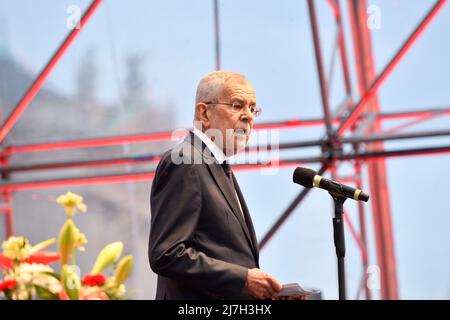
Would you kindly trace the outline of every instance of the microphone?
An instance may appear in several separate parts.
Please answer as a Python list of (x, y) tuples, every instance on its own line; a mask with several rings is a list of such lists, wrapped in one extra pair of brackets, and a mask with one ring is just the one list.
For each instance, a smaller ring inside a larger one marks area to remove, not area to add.
[(367, 202), (369, 199), (369, 195), (365, 193), (358, 189), (353, 188), (349, 186), (341, 184), (332, 180), (327, 179), (317, 174), (317, 172), (311, 169), (302, 167), (297, 167), (294, 172), (293, 177), (293, 182), (301, 185), (305, 187), (310, 188), (315, 187), (324, 189), (332, 193), (356, 200)]

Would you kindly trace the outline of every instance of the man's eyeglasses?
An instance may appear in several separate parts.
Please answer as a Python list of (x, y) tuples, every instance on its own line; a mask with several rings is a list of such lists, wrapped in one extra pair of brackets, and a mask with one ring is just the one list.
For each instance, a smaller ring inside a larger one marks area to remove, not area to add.
[[(218, 104), (231, 106), (231, 110), (235, 113), (240, 113), (244, 110), (245, 104), (238, 102), (229, 103), (217, 102), (205, 102), (205, 104), (210, 105)], [(261, 115), (262, 111), (263, 110), (255, 105), (250, 105), (249, 108), (250, 112), (254, 115), (255, 118)]]

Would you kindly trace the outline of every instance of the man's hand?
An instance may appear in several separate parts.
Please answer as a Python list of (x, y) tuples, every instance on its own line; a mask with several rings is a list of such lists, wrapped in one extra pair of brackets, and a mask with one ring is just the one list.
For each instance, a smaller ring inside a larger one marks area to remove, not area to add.
[(275, 298), (275, 294), (281, 290), (282, 286), (273, 276), (269, 274), (264, 272), (257, 268), (253, 268), (248, 270), (247, 279), (245, 285), (245, 290), (252, 296), (258, 299)]

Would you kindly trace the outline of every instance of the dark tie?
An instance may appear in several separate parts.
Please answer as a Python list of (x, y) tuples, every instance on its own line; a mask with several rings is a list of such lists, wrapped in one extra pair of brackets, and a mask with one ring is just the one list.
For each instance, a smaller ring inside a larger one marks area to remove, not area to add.
[(238, 198), (236, 190), (233, 179), (231, 168), (227, 161), (224, 161), (221, 165), (228, 179), (227, 179), (232, 189), (235, 194), (236, 198), (238, 202), (241, 213), (244, 220), (244, 221), (246, 220), (244, 215), (242, 209), (239, 198)]
[(226, 162), (228, 161), (224, 161), (221, 165), (226, 175), (230, 182), (233, 187), (233, 191), (235, 189), (232, 177), (232, 173), (230, 165)]

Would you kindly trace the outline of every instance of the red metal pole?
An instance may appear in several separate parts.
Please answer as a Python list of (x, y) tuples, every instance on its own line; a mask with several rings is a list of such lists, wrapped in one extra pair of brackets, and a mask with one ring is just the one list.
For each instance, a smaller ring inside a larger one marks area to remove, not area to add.
[[(350, 233), (356, 244), (361, 254), (362, 259), (364, 262), (365, 257), (368, 256), (366, 247), (362, 240), (358, 234), (349, 216), (348, 215), (346, 210), (344, 210), (344, 220), (346, 225), (349, 229)], [(364, 270), (366, 270), (365, 267)]]
[[(347, 97), (352, 97), (352, 89), (351, 85), (350, 72), (348, 62), (346, 46), (345, 42), (344, 27), (342, 21), (342, 17), (340, 11), (340, 4), (339, 0), (335, 0), (336, 20), (337, 25), (339, 29), (339, 44), (341, 61), (343, 73), (345, 88)], [(349, 105), (353, 104), (352, 103), (350, 98)]]
[[(96, 147), (100, 147), (134, 143), (142, 143), (160, 141), (170, 141), (171, 138), (178, 139), (182, 138), (186, 134), (181, 131), (177, 133), (173, 133), (169, 131), (164, 132), (150, 133), (107, 137), (55, 142), (31, 144), (29, 145), (16, 145), (6, 146), (3, 150), (3, 155), (11, 155), (15, 153), (37, 152)], [(302, 127), (311, 127), (324, 125), (324, 119), (306, 119), (304, 120), (294, 119), (277, 122), (273, 122), (263, 123), (255, 125), (254, 130), (287, 129), (294, 129)], [(433, 109), (405, 111), (406, 112), (383, 113), (377, 114), (377, 119), (384, 121), (404, 119), (413, 119), (437, 113), (443, 116), (450, 116), (450, 108)], [(333, 123), (339, 125), (339, 120), (334, 118)]]
[[(302, 202), (307, 195), (311, 189), (304, 188), (298, 195), (289, 205), (287, 208), (280, 216), (265, 235), (264, 235), (259, 243), (259, 249), (262, 251), (275, 234), (281, 227), (285, 223), (288, 218), (293, 212), (298, 205)], [(318, 171), (318, 174), (321, 175), (328, 169), (329, 164), (325, 163)]]
[[(142, 181), (149, 181), (154, 177), (154, 172), (137, 172), (139, 173), (98, 176), (94, 176), (75, 178), (65, 178), (56, 180), (34, 181), (15, 182), (6, 184), (0, 184), (0, 192), (9, 192), (34, 189), (79, 185), (115, 183), (128, 182), (133, 181), (137, 182)], [(450, 153), (450, 145), (435, 147), (396, 150), (374, 152), (354, 153), (335, 156), (336, 161), (359, 160), (365, 160), (380, 159), (398, 157), (428, 155), (437, 155)], [(326, 163), (328, 159), (321, 157), (306, 158), (275, 160), (276, 164), (281, 168), (288, 167), (295, 167), (313, 163)], [(232, 166), (234, 171), (243, 171), (256, 170), (273, 167), (273, 163), (261, 164), (237, 164)]]
[[(0, 167), (0, 174), (8, 176), (16, 172), (57, 169), (61, 169), (85, 167), (126, 165), (132, 164), (153, 163), (160, 161), (161, 155), (133, 155), (135, 156), (87, 160), (78, 160), (62, 162), (45, 163), (26, 165), (16, 165), (8, 166), (6, 161)], [(355, 136), (348, 138), (341, 139), (341, 143), (352, 143), (354, 146), (363, 143), (369, 144), (381, 141), (414, 138), (420, 138), (446, 136), (450, 136), (450, 130), (438, 130), (436, 131), (429, 131), (391, 135), (384, 134), (378, 135), (371, 135), (367, 137), (361, 136)], [(274, 148), (282, 150), (294, 149), (308, 147), (320, 147), (325, 142), (322, 140), (312, 140), (306, 141), (288, 143), (284, 143), (277, 146), (267, 145), (261, 146), (257, 145), (245, 149), (242, 153), (257, 152), (269, 152)], [(303, 163), (311, 163), (325, 161), (323, 157), (312, 158), (304, 159)], [(344, 183), (346, 182), (355, 183), (354, 177), (348, 177), (352, 180), (342, 180), (341, 176), (340, 181)], [(336, 154), (338, 160), (343, 160), (344, 155)], [(376, 156), (381, 157), (385, 154), (379, 151)], [(354, 154), (359, 155), (358, 150), (356, 149)], [(282, 161), (279, 166), (285, 165)], [(271, 166), (276, 165), (272, 163)], [(375, 156), (373, 153), (371, 156)]]
[[(6, 191), (7, 192), (1, 192), (2, 206), (0, 207), (0, 211), (4, 216), (5, 236), (5, 240), (14, 234), (14, 221), (12, 203), (12, 198), (11, 193)], [(7, 165), (9, 160), (7, 156), (2, 155), (0, 158), (0, 167)], [(3, 179), (5, 180), (9, 178), (7, 175), (2, 175)]]
[[(365, 250), (362, 254), (362, 262), (364, 273), (364, 287), (366, 300), (372, 300), (371, 290), (367, 285), (367, 281), (369, 276), (368, 272), (369, 262), (369, 257), (368, 252), (366, 228), (365, 207), (363, 203), (360, 200), (358, 203), (358, 213), (360, 233), (360, 237), (363, 247), (364, 245)], [(361, 161), (357, 160), (354, 165), (355, 172), (356, 176), (356, 187), (361, 190), (363, 190), (362, 178)]]
[(384, 131), (385, 132), (390, 134), (418, 124), (423, 122), (428, 121), (437, 117), (441, 115), (438, 113), (431, 113), (420, 117), (419, 117), (410, 121), (389, 129)]
[[(365, 228), (365, 212), (363, 203), (358, 202), (358, 216), (360, 231), (360, 235), (358, 236), (347, 214), (344, 214), (344, 219), (360, 250), (364, 276), (364, 282), (365, 296), (367, 300), (371, 300), (371, 294), (370, 290), (367, 286), (367, 282), (368, 254), (367, 241)], [(346, 109), (350, 108), (353, 104), (352, 99), (352, 91), (349, 68), (347, 58), (347, 54), (345, 42), (344, 30), (342, 22), (341, 12), (339, 0), (331, 1), (331, 0), (327, 3), (333, 3), (334, 12), (335, 12), (336, 23), (338, 27), (339, 37), (339, 44), (342, 68), (343, 72), (345, 88), (347, 97), (349, 98), (346, 104)], [(356, 179), (356, 184), (358, 189), (363, 190), (361, 178), (361, 173), (360, 162), (356, 161), (354, 167)], [(335, 174), (332, 170), (332, 174), (335, 175)], [(338, 112), (336, 115), (339, 116)]]
[(368, 143), (380, 141), (397, 140), (409, 139), (416, 138), (420, 138), (435, 137), (446, 136), (450, 135), (450, 130), (436, 130), (432, 131), (422, 131), (406, 133), (392, 134), (382, 132), (377, 134), (371, 134), (367, 136), (361, 135), (362, 134), (355, 135), (351, 137), (341, 139), (341, 143)]
[[(423, 32), (432, 20), (441, 9), (447, 0), (438, 0), (433, 7), (418, 26), (384, 69), (376, 79), (374, 79), (361, 96), (361, 98), (344, 121), (343, 121), (337, 131), (338, 135), (342, 135), (347, 130), (356, 122), (364, 107), (373, 97), (386, 79), (391, 73), (404, 56)], [(365, 27), (361, 30), (366, 30), (366, 27)], [(350, 0), (349, 4), (353, 2)], [(365, 26), (365, 20), (363, 25)]]
[[(60, 162), (45, 163), (26, 165), (17, 165), (7, 166), (6, 162), (0, 166), (0, 174), (4, 174), (8, 175), (17, 172), (56, 169), (78, 168), (83, 167), (110, 166), (149, 163), (154, 163), (160, 160), (161, 155), (133, 155), (135, 156), (86, 160), (79, 160)], [(347, 138), (341, 139), (341, 143), (346, 143), (359, 144), (363, 143), (368, 144), (375, 143), (379, 141), (396, 140), (415, 138), (422, 138), (433, 137), (450, 136), (450, 130), (438, 130), (436, 131), (430, 131), (416, 132), (392, 135), (386, 134), (372, 135), (365, 137), (360, 135)], [(284, 150), (311, 147), (320, 147), (325, 142), (322, 140), (312, 140), (308, 141), (304, 141), (288, 143), (283, 143), (278, 145), (258, 145), (247, 148), (239, 153), (262, 152), (269, 152), (273, 149)], [(316, 158), (309, 158), (308, 163), (322, 161), (323, 158), (314, 157)], [(340, 181), (354, 183), (354, 178), (350, 177), (351, 180), (343, 180), (341, 176)], [(377, 153), (378, 156), (383, 156), (383, 153)], [(337, 154), (340, 160), (341, 155)], [(354, 151), (358, 154), (357, 150)]]
[(153, 163), (157, 163), (162, 158), (159, 156), (143, 156), (131, 157), (112, 158), (92, 160), (86, 160), (66, 162), (40, 163), (42, 164), (26, 165), (6, 166), (4, 167), (0, 166), (0, 173), (5, 173), (9, 174), (15, 172), (31, 171), (42, 170), (57, 169), (80, 168), (105, 166), (109, 166), (128, 165), (132, 164)]
[(4, 201), (6, 205), (6, 206), (1, 208), (0, 210), (3, 212), (5, 221), (5, 239), (9, 238), (10, 236), (14, 235), (14, 219), (12, 209), (12, 197), (10, 192), (3, 192), (2, 195)]
[[(365, 0), (351, 0), (348, 2), (353, 35), (359, 92), (363, 97), (360, 102), (350, 115), (344, 121), (337, 132), (341, 136), (346, 129), (354, 126), (363, 107), (369, 112), (379, 112), (380, 108), (376, 94), (377, 90), (386, 77), (394, 68), (406, 51), (401, 50), (375, 81), (375, 70), (372, 52), (370, 33), (366, 26), (367, 16), (366, 11), (367, 5)], [(381, 293), (382, 299), (398, 299), (396, 268), (389, 196), (384, 159), (368, 160), (368, 167), (372, 207), (377, 247), (377, 258), (381, 276)], [(368, 149), (383, 152), (384, 148), (383, 142), (377, 142), (368, 146)], [(381, 122), (375, 119), (370, 129), (372, 133), (381, 131)], [(407, 48), (411, 45), (407, 43), (403, 48)]]
[(5, 192), (10, 192), (37, 189), (42, 189), (56, 187), (78, 186), (83, 185), (106, 184), (115, 183), (132, 182), (151, 181), (156, 173), (152, 172), (141, 172), (139, 173), (121, 174), (115, 175), (95, 176), (72, 178), (54, 180), (36, 181), (32, 181), (18, 182), (4, 185), (0, 185), (0, 191)]
[[(404, 149), (399, 150), (379, 151), (375, 151), (360, 153), (354, 153), (346, 155), (339, 156), (335, 157), (340, 161), (351, 160), (355, 160), (357, 159), (366, 161), (370, 160), (374, 160), (388, 158), (404, 157), (409, 156), (431, 155), (435, 155), (446, 154), (450, 152), (450, 147), (448, 144), (447, 146), (431, 147), (424, 148)], [(373, 196), (370, 200), (373, 201)]]
[(0, 142), (1, 144), (8, 134), (34, 97), (39, 92), (47, 78), (67, 49), (84, 26), (92, 15), (102, 0), (94, 0), (83, 16), (80, 22), (80, 28), (74, 28), (67, 37), (39, 75), (33, 83), (0, 129)]
[(314, 0), (308, 0), (308, 5), (311, 27), (312, 35), (314, 44), (316, 65), (319, 80), (321, 96), (325, 122), (327, 135), (332, 135), (332, 120), (329, 106), (328, 85), (325, 77), (322, 56), (321, 49), (319, 32), (315, 8)]

